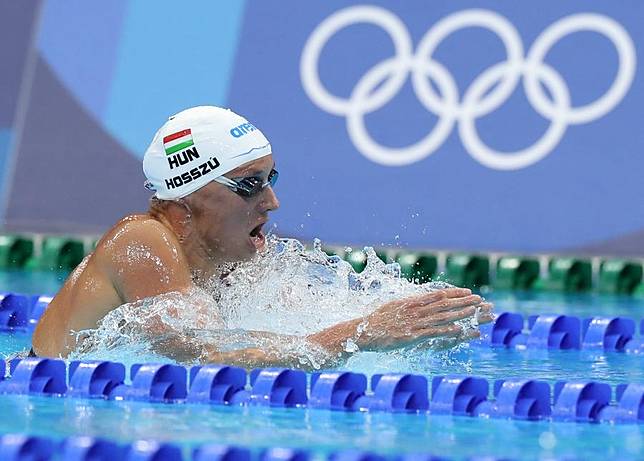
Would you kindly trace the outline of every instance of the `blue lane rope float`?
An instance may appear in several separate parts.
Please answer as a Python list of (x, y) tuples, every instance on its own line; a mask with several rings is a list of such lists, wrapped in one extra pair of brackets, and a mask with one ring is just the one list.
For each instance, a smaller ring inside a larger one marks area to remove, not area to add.
[(361, 374), (349, 372), (327, 372), (325, 373), (313, 373), (311, 377), (311, 388), (309, 401), (308, 403), (311, 408), (315, 408), (337, 410), (352, 410), (359, 405), (355, 403), (367, 393), (367, 377)]
[(24, 327), (25, 329), (29, 323), (29, 315), (31, 308), (32, 300), (25, 296), (10, 294), (5, 294), (0, 301), (0, 326), (7, 329)]
[(205, 444), (201, 446), (193, 449), (192, 458), (195, 461), (251, 461), (252, 457), (249, 449), (239, 447), (216, 444)]
[(210, 365), (205, 367), (199, 366), (195, 366), (191, 368), (190, 373), (191, 387), (187, 399), (188, 403), (204, 403), (233, 404), (240, 404), (249, 399), (249, 392), (245, 389), (247, 380), (246, 371), (238, 367)]
[(112, 441), (101, 438), (86, 436), (76, 436), (65, 439), (59, 446), (60, 457), (66, 461), (103, 460), (116, 460), (125, 458), (126, 448)]
[[(302, 449), (272, 447), (259, 450), (252, 450), (245, 447), (207, 443), (194, 447), (189, 455), (185, 456), (181, 446), (173, 443), (150, 440), (140, 440), (125, 444), (121, 444), (104, 438), (85, 436), (74, 436), (68, 437), (60, 442), (44, 437), (21, 434), (0, 435), (0, 458), (4, 461), (23, 461), (27, 460), (50, 461), (56, 460), (63, 461), (214, 461), (309, 461), (314, 458), (313, 453)], [(326, 456), (326, 461), (448, 461), (453, 458), (441, 457), (423, 453), (416, 453), (384, 456), (371, 452), (351, 449), (334, 451)], [(466, 461), (512, 461), (509, 457), (468, 457)]]
[(0, 459), (10, 461), (20, 461), (28, 459), (41, 460), (48, 460), (52, 458), (55, 450), (55, 443), (51, 440), (41, 437), (35, 437), (22, 434), (8, 434), (0, 437)]
[(6, 332), (23, 331), (28, 332), (33, 330), (49, 304), (53, 298), (46, 295), (38, 295), (34, 296), (15, 293), (0, 293), (0, 332)]
[(259, 461), (308, 461), (311, 459), (311, 455), (308, 451), (297, 449), (276, 447), (270, 448), (261, 451), (259, 457)]
[[(367, 390), (367, 376), (359, 373), (331, 371), (308, 375), (302, 371), (279, 368), (253, 370), (250, 374), (238, 367), (213, 365), (193, 367), (189, 374), (183, 366), (166, 364), (131, 365), (129, 384), (125, 380), (125, 366), (119, 363), (92, 361), (71, 363), (67, 369), (63, 360), (40, 358), (27, 358), (11, 361), (10, 376), (0, 381), (0, 394), (38, 395), (179, 404), (191, 403), (200, 404), (259, 406), (291, 408), (295, 407), (345, 411), (381, 412), (403, 412), (417, 414), (439, 414), (532, 420), (552, 419), (556, 421), (632, 423), (644, 423), (644, 384), (633, 383), (618, 385), (614, 390), (609, 384), (592, 381), (556, 382), (553, 390), (547, 382), (529, 379), (511, 378), (490, 383), (485, 378), (470, 376), (437, 376), (432, 379), (430, 393), (427, 378), (419, 375), (394, 373), (373, 375)], [(493, 398), (488, 397), (493, 388)]]
[(573, 316), (549, 314), (533, 315), (528, 317), (527, 323), (521, 314), (508, 312), (504, 312), (492, 323), (481, 326), (481, 339), (471, 343), (472, 345), (483, 344), (493, 347), (512, 348), (545, 349), (555, 349), (566, 350), (571, 349), (594, 350), (601, 350), (607, 352), (624, 352), (634, 354), (644, 354), (644, 319), (639, 323), (640, 335), (636, 338), (636, 324), (633, 319), (622, 317), (603, 317), (599, 316), (583, 319)]
[(88, 398), (103, 398), (113, 394), (116, 388), (124, 383), (126, 373), (125, 366), (120, 363), (96, 361), (72, 361), (69, 365), (69, 383), (66, 394), (71, 397)]

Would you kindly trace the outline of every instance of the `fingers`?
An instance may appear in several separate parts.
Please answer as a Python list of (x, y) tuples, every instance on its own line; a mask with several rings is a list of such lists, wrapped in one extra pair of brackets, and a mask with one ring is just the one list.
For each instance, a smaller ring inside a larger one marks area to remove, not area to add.
[(420, 294), (421, 295), (410, 296), (401, 300), (405, 305), (414, 306), (420, 306), (428, 304), (437, 301), (446, 297), (446, 296), (442, 290), (432, 292)]
[(441, 299), (425, 306), (423, 305), (422, 314), (427, 315), (431, 315), (439, 312), (455, 310), (467, 306), (475, 306), (479, 304), (483, 301), (479, 295), (470, 295), (457, 298), (449, 298)]
[(442, 312), (433, 314), (419, 319), (415, 329), (422, 329), (430, 327), (452, 324), (457, 321), (474, 316), (478, 307), (475, 306), (468, 306), (460, 309)]
[(454, 287), (455, 288), (449, 288), (437, 291), (444, 294), (446, 298), (451, 298), (464, 297), (469, 295), (472, 293), (470, 289)]
[(447, 289), (443, 289), (421, 294), (422, 295), (411, 296), (404, 299), (404, 303), (410, 306), (420, 306), (429, 304), (443, 299), (462, 298), (471, 295), (471, 290), (466, 288), (449, 288)]
[(472, 329), (464, 331), (460, 326), (454, 325), (446, 325), (444, 326), (427, 328), (418, 332), (418, 337), (428, 338), (426, 339), (435, 338), (444, 338), (449, 339), (454, 342), (454, 345), (460, 342), (468, 341), (480, 338), (480, 331), (477, 329)]
[(493, 314), (492, 313), (488, 313), (488, 314), (479, 315), (478, 319), (478, 323), (481, 324), (485, 324), (493, 322), (495, 318)]
[(430, 338), (445, 337), (455, 337), (459, 336), (462, 332), (462, 328), (458, 325), (450, 324), (452, 325), (447, 325), (425, 328), (417, 332), (418, 337)]
[(478, 307), (481, 308), (482, 311), (485, 311), (490, 312), (493, 308), (493, 304), (488, 302), (481, 302)]
[(491, 323), (494, 319), (494, 315), (492, 311), (494, 306), (490, 303), (485, 302), (478, 305), (479, 311), (477, 319), (480, 324)]

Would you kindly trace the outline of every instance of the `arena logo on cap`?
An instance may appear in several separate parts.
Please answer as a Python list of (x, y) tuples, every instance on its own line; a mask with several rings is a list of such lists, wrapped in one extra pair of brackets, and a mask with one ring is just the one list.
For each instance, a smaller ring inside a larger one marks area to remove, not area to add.
[(230, 133), (233, 137), (238, 138), (246, 134), (255, 130), (256, 128), (250, 123), (245, 123), (243, 124), (238, 126), (230, 130)]

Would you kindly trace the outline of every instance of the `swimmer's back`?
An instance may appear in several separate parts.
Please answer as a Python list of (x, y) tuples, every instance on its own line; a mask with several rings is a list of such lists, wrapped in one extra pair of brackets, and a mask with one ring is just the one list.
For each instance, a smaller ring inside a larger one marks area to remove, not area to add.
[(72, 333), (97, 327), (97, 322), (113, 309), (123, 304), (170, 291), (183, 289), (191, 283), (188, 267), (175, 234), (158, 220), (147, 214), (127, 216), (121, 220), (100, 239), (94, 252), (86, 257), (70, 275), (59, 292), (54, 298), (38, 324), (33, 337), (33, 349), (37, 355), (50, 357), (65, 356), (76, 346), (76, 338)]

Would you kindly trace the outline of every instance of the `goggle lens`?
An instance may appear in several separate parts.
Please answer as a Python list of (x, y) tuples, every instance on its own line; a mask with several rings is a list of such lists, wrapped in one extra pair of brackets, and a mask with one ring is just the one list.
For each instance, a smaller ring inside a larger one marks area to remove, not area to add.
[(252, 197), (260, 193), (265, 187), (269, 186), (274, 187), (278, 179), (279, 175), (278, 170), (272, 169), (269, 174), (267, 182), (263, 183), (261, 177), (254, 176), (233, 180), (236, 184), (236, 190), (234, 190), (237, 194), (246, 197)]

